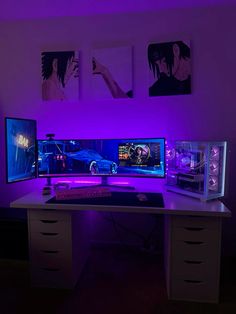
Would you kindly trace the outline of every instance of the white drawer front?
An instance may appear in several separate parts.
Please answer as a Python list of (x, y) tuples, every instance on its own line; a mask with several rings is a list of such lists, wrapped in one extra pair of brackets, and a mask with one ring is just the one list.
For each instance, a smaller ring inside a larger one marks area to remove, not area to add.
[(60, 220), (54, 219), (43, 219), (39, 220), (33, 220), (29, 222), (29, 229), (30, 233), (33, 232), (44, 232), (51, 233), (49, 232), (57, 233), (67, 234), (70, 230), (70, 224), (71, 223)]
[(180, 279), (174, 279), (172, 282), (170, 292), (170, 297), (171, 299), (182, 300), (197, 301), (204, 302), (204, 301), (211, 302), (217, 302), (218, 300), (218, 286), (217, 286), (215, 281), (211, 281), (190, 279), (182, 279), (178, 278)]
[(70, 248), (66, 248), (65, 250), (50, 249), (45, 249), (39, 250), (37, 249), (31, 250), (30, 255), (30, 261), (34, 266), (43, 267), (53, 267), (62, 269), (62, 268), (71, 266), (72, 260), (72, 256)]
[(171, 219), (172, 228), (180, 227), (183, 228), (196, 228), (213, 229), (219, 229), (220, 223), (220, 218), (206, 217), (202, 217), (184, 216), (172, 216)]
[(30, 220), (50, 220), (65, 221), (70, 222), (70, 220), (71, 214), (67, 212), (67, 213), (65, 212), (53, 210), (54, 211), (40, 210), (28, 210), (29, 221)]
[(218, 264), (215, 260), (215, 259), (211, 257), (203, 259), (199, 258), (200, 257), (193, 259), (192, 257), (191, 259), (187, 258), (183, 258), (179, 256), (175, 256), (174, 258), (173, 256), (172, 264), (171, 273), (173, 277), (178, 276), (182, 278), (189, 279), (204, 280), (209, 279), (209, 280), (217, 278), (217, 277), (219, 273)]
[(197, 242), (201, 241), (205, 242), (209, 244), (214, 243), (219, 241), (219, 232), (217, 232), (217, 230), (200, 227), (177, 227), (172, 230), (172, 239), (173, 243), (176, 241), (188, 241)]
[(203, 241), (178, 240), (175, 240), (172, 249), (172, 258), (175, 256), (179, 256), (189, 260), (204, 260), (209, 258), (209, 253), (210, 251), (213, 256), (218, 257), (219, 251), (219, 244), (215, 242), (216, 243), (210, 243)]
[(31, 232), (30, 235), (30, 249), (37, 249), (41, 250), (48, 249), (62, 250), (63, 251), (67, 247), (71, 247), (71, 231), (69, 228), (68, 232), (51, 232), (53, 231), (47, 232), (48, 231), (42, 232)]
[(31, 270), (31, 281), (33, 286), (45, 287), (56, 288), (73, 288), (75, 281), (73, 277), (72, 269), (70, 268), (63, 268), (65, 269), (54, 267), (32, 267)]

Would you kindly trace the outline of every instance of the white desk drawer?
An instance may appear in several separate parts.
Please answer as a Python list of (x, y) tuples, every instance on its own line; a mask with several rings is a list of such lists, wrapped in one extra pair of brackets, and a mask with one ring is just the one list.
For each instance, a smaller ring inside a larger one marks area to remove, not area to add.
[(215, 281), (200, 280), (190, 279), (184, 279), (180, 278), (178, 279), (174, 279), (172, 282), (170, 292), (170, 297), (171, 299), (182, 300), (197, 301), (204, 302), (204, 301), (209, 302), (217, 302), (218, 300), (218, 286)]
[(33, 286), (43, 287), (58, 288), (73, 288), (75, 282), (71, 268), (63, 269), (62, 269), (58, 267), (32, 267), (31, 270), (31, 281)]
[(205, 279), (211, 280), (215, 278), (217, 278), (219, 269), (218, 268), (218, 264), (216, 263), (214, 258), (210, 258), (204, 259), (198, 258), (192, 259), (194, 258), (188, 259), (189, 258), (183, 259), (178, 256), (174, 256), (172, 262), (172, 266), (171, 273), (173, 277), (178, 276), (184, 278), (189, 278), (199, 280), (207, 280)]
[(71, 251), (68, 247), (64, 250), (52, 249), (41, 249), (43, 250), (35, 249), (31, 250), (30, 255), (30, 260), (33, 265), (39, 267), (52, 267), (61, 268), (68, 267), (72, 262), (72, 256)]
[(172, 217), (171, 218), (172, 228), (197, 228), (201, 228), (210, 230), (213, 229), (218, 229), (220, 225), (220, 219), (218, 218), (206, 217), (186, 216), (174, 216)]
[(200, 227), (177, 227), (172, 230), (172, 239), (173, 243), (176, 241), (184, 241), (201, 242), (205, 242), (209, 244), (214, 243), (219, 240), (219, 234), (216, 230)]
[(30, 235), (30, 243), (31, 249), (37, 249), (37, 248), (41, 250), (46, 249), (64, 250), (67, 246), (71, 248), (71, 230), (67, 231), (69, 232), (51, 232), (53, 231), (47, 232), (31, 232)]
[(69, 232), (70, 232), (71, 228), (70, 227), (70, 223), (67, 221), (47, 219), (47, 220), (42, 219), (40, 220), (33, 220), (29, 222), (29, 229), (31, 234), (31, 232), (48, 233), (60, 233), (65, 234)]
[(70, 222), (71, 220), (71, 214), (67, 212), (58, 211), (36, 210), (28, 210), (28, 214), (29, 218), (30, 221), (35, 220), (42, 220), (57, 221), (61, 221)]
[(209, 254), (211, 254), (214, 256), (218, 256), (219, 253), (218, 248), (219, 244), (217, 243), (212, 243), (201, 241), (196, 241), (184, 240), (186, 241), (180, 240), (175, 240), (172, 249), (172, 257), (177, 256), (185, 257), (185, 259), (194, 260), (204, 260), (209, 258)]

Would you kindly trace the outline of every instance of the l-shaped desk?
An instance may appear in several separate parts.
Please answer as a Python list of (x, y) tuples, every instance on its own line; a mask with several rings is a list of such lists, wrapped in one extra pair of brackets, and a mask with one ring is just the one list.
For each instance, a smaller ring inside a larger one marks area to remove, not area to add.
[[(164, 207), (159, 207), (154, 203), (147, 205), (143, 199), (143, 194), (148, 199), (153, 193), (141, 193), (140, 204), (132, 203), (131, 199), (137, 196), (138, 192), (113, 192), (112, 196), (116, 201), (107, 203), (100, 198), (98, 204), (90, 199), (84, 199), (76, 204), (47, 203), (53, 195), (43, 195), (38, 191), (26, 195), (11, 203), (12, 208), (27, 208), (28, 218), (29, 250), (30, 256), (31, 282), (33, 286), (64, 288), (73, 288), (76, 283), (86, 261), (89, 250), (89, 223), (91, 211), (100, 211), (159, 214), (165, 214), (165, 237), (164, 254), (167, 290), (169, 299), (176, 300), (185, 300), (203, 302), (218, 302), (219, 298), (220, 265), (221, 245), (221, 236), (222, 218), (231, 217), (231, 212), (222, 202), (215, 200), (204, 202), (195, 199), (170, 192), (163, 191)], [(126, 194), (127, 202), (123, 201)], [(118, 199), (123, 199), (120, 205)]]

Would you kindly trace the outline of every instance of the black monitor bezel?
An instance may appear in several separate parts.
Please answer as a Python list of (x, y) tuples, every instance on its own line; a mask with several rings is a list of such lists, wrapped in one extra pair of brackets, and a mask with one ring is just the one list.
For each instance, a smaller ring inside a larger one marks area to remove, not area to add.
[[(4, 118), (5, 128), (5, 153), (6, 177), (6, 183), (9, 184), (36, 179), (38, 177), (37, 168), (38, 168), (37, 163), (38, 165), (37, 158), (37, 154), (38, 150), (37, 145), (37, 120), (33, 119), (24, 118), (12, 117), (6, 117)], [(35, 141), (35, 147), (34, 151), (35, 155), (35, 166), (34, 175), (33, 177), (21, 179), (13, 181), (9, 181), (8, 166), (8, 151), (7, 132), (7, 120), (11, 120), (19, 120), (30, 121), (34, 122)]]
[[(156, 137), (148, 138), (150, 137), (141, 138), (137, 137), (139, 138), (102, 138), (96, 139), (96, 138), (64, 139), (37, 139), (36, 143), (37, 151), (36, 157), (37, 159), (36, 165), (37, 167), (37, 177), (41, 179), (44, 178), (57, 178), (76, 177), (109, 177), (114, 178), (118, 177), (139, 178), (146, 178), (161, 179), (165, 179), (166, 177), (166, 138), (162, 137)], [(151, 175), (144, 175), (116, 174), (93, 174), (93, 175), (88, 173), (68, 174), (59, 174), (43, 175), (39, 175), (38, 168), (38, 142), (41, 141), (68, 141), (99, 140), (128, 140), (126, 141), (133, 140), (163, 140), (164, 146), (164, 174), (163, 176)]]

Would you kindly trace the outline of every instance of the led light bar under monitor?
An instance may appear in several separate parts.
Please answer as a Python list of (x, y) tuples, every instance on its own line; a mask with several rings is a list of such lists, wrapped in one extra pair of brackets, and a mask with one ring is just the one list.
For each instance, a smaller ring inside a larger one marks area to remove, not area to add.
[(28, 119), (13, 118), (7, 117), (5, 120), (5, 131), (6, 153), (6, 179), (7, 183), (9, 183), (31, 179), (36, 178), (36, 166), (35, 168), (36, 160), (36, 121)]
[(95, 139), (73, 140), (38, 140), (38, 177), (55, 177), (78, 176), (118, 176), (141, 177), (146, 177), (165, 178), (165, 138), (143, 138), (141, 139)]

